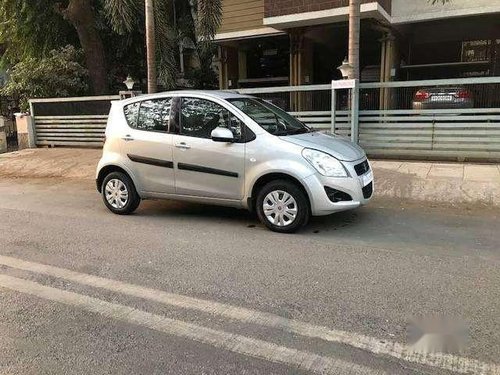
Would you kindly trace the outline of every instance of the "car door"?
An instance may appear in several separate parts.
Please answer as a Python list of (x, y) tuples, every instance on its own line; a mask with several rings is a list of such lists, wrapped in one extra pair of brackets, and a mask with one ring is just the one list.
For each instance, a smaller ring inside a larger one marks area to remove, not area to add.
[(123, 136), (127, 165), (133, 173), (140, 191), (156, 193), (175, 193), (175, 188), (173, 162), (173, 156), (172, 135), (168, 133), (171, 106), (172, 98), (159, 98), (133, 103), (124, 108), (125, 116), (129, 125), (128, 133)]
[[(175, 182), (176, 194), (236, 200), (242, 199), (244, 194), (245, 162), (245, 144), (242, 135), (243, 123), (232, 113), (222, 105), (210, 100), (192, 97), (177, 98), (180, 112), (177, 116), (178, 125), (178, 134), (173, 136), (175, 171)], [(211, 131), (218, 127), (225, 127), (231, 129), (235, 138), (235, 142), (216, 142), (211, 139)]]

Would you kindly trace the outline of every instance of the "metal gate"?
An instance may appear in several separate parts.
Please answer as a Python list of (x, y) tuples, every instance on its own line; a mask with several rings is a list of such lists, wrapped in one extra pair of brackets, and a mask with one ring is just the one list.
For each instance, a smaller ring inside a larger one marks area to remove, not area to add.
[(34, 122), (36, 142), (36, 146), (67, 146), (90, 147), (102, 147), (103, 143), (107, 119), (112, 100), (119, 100), (120, 96), (94, 96), (92, 97), (60, 98), (42, 99), (34, 99), (30, 101), (30, 107)]

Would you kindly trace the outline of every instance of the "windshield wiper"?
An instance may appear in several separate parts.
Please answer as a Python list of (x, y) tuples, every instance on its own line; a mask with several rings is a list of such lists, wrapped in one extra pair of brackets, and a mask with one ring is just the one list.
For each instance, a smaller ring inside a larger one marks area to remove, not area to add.
[(294, 132), (291, 134), (301, 134), (313, 132), (315, 130), (308, 128), (300, 128), (292, 131)]
[(315, 131), (314, 129), (304, 128), (300, 128), (296, 129), (292, 129), (278, 132), (272, 134), (278, 136), (296, 135), (299, 134), (310, 133)]
[(279, 132), (270, 133), (276, 136), (284, 136), (289, 135), (291, 134), (287, 131), (277, 131)]

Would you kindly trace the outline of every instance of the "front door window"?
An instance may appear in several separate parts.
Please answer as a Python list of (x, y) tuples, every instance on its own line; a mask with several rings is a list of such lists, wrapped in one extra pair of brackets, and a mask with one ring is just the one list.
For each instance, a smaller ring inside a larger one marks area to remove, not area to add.
[(181, 134), (190, 137), (205, 138), (209, 139), (213, 130), (218, 127), (228, 128), (232, 131), (236, 141), (241, 140), (242, 130), (242, 125), (238, 118), (229, 111), (220, 105), (209, 100), (194, 98), (186, 98), (182, 100), (181, 121)]

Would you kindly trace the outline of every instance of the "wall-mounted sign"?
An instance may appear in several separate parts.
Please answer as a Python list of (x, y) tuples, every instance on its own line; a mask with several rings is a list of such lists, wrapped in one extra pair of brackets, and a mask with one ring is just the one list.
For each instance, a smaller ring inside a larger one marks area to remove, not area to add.
[(466, 41), (462, 42), (462, 62), (482, 62), (490, 60), (490, 52), (491, 40), (476, 40), (474, 41)]
[(337, 81), (332, 81), (332, 89), (351, 89), (355, 87), (355, 80), (335, 80)]

